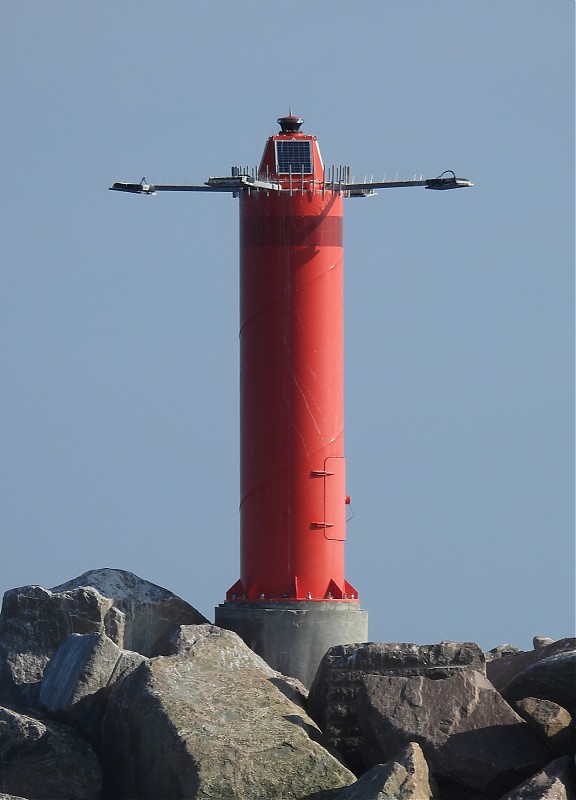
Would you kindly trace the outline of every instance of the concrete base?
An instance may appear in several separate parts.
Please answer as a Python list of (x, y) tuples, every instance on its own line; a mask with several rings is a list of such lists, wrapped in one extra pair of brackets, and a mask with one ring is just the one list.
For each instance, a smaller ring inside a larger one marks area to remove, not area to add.
[(215, 609), (215, 623), (220, 627), (236, 632), (250, 648), (263, 658), (270, 666), (282, 673), (298, 678), (309, 689), (323, 655), (330, 647), (340, 644), (360, 643), (368, 640), (368, 614), (360, 608), (358, 603), (342, 602), (296, 601), (283, 603), (223, 603)]

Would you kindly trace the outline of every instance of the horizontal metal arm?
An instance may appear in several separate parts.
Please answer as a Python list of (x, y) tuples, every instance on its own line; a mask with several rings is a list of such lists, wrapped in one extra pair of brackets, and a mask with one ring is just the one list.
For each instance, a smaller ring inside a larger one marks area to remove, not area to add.
[(374, 181), (363, 183), (343, 183), (338, 186), (343, 191), (350, 192), (350, 196), (368, 196), (374, 193), (374, 189), (387, 188), (399, 188), (417, 186), (422, 186), (427, 189), (442, 190), (469, 187), (474, 186), (468, 179), (462, 178), (458, 178), (453, 171), (446, 171), (436, 178), (405, 181)]
[(363, 183), (344, 183), (338, 184), (336, 181), (335, 186), (339, 186), (344, 191), (367, 190), (371, 189), (404, 187), (417, 186), (425, 186), (427, 182), (426, 180), (413, 180), (409, 181), (374, 181)]
[(110, 190), (150, 195), (154, 195), (159, 191), (207, 191), (211, 192), (218, 191), (231, 191), (227, 189), (226, 190), (214, 188), (204, 185), (162, 185), (126, 183), (115, 182), (110, 188)]
[[(278, 182), (253, 179), (245, 175), (238, 176), (211, 177), (203, 185), (168, 185), (148, 184), (144, 177), (140, 183), (127, 183), (117, 182), (109, 189), (117, 191), (150, 195), (154, 195), (158, 192), (166, 191), (179, 192), (229, 192), (236, 193), (240, 191), (252, 189), (270, 191), (281, 191), (283, 186)], [(362, 183), (334, 182), (328, 181), (324, 183), (325, 188), (332, 186), (333, 190), (346, 193), (349, 197), (365, 197), (374, 194), (376, 189), (385, 188), (398, 188), (418, 186), (422, 186), (427, 189), (442, 190), (474, 186), (468, 179), (456, 177), (455, 173), (451, 171), (446, 171), (436, 178), (404, 181), (374, 181)]]
[(144, 177), (140, 183), (128, 183), (116, 182), (110, 189), (116, 191), (152, 195), (162, 191), (189, 192), (235, 192), (246, 189), (263, 189), (269, 191), (278, 191), (282, 188), (279, 183), (254, 179), (244, 175), (240, 176), (212, 177), (202, 185), (168, 185), (148, 184)]

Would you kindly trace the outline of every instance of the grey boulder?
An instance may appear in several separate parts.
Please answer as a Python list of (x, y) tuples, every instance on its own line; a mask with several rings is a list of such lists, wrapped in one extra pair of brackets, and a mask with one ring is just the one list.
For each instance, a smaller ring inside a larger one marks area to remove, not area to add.
[(432, 645), (421, 645), (405, 643), (371, 643), (340, 645), (329, 649), (322, 660), (311, 687), (308, 699), (308, 713), (317, 723), (332, 746), (340, 751), (349, 765), (358, 775), (372, 764), (364, 764), (360, 747), (363, 736), (359, 726), (356, 704), (356, 698), (366, 675), (380, 675), (408, 677), (422, 675), (439, 679), (471, 670), (483, 673), (485, 668), (485, 655), (476, 643), (443, 642)]
[(543, 647), (554, 643), (555, 640), (549, 637), (539, 635), (533, 637), (533, 645), (534, 649), (539, 649)]
[(576, 781), (570, 758), (566, 756), (550, 763), (541, 771), (531, 777), (526, 781), (503, 796), (500, 800), (576, 800)]
[(374, 642), (340, 645), (330, 648), (323, 659), (314, 683), (322, 683), (330, 673), (344, 672), (348, 674), (359, 673), (395, 674), (407, 677), (414, 675), (426, 674), (431, 677), (446, 677), (464, 669), (484, 672), (485, 655), (477, 644), (469, 642), (464, 643), (445, 641), (436, 644), (422, 645), (407, 643), (386, 643)]
[(309, 693), (299, 679), (284, 675), (275, 670), (265, 661), (247, 646), (241, 638), (235, 633), (211, 624), (181, 626), (171, 638), (170, 655), (185, 655), (193, 660), (198, 669), (227, 669), (235, 671), (247, 669), (253, 669), (265, 676), (290, 700), (304, 708)]
[(442, 794), (461, 784), (473, 791), (495, 797), (546, 764), (550, 754), (530, 728), (510, 707), (481, 673), (466, 671), (438, 681), (422, 676), (413, 677), (365, 676), (357, 702), (358, 716), (363, 737), (361, 747), (365, 763), (374, 764), (388, 760), (398, 749), (412, 741), (419, 743)]
[(269, 677), (275, 677), (278, 673), (244, 643), (242, 639), (235, 633), (211, 624), (181, 625), (171, 636), (168, 652), (164, 655), (182, 655), (193, 661), (199, 671), (229, 670), (240, 671), (247, 669), (254, 669)]
[(75, 634), (67, 638), (55, 653), (45, 669), (40, 689), (39, 701), (42, 706), (52, 716), (76, 729), (93, 742), (98, 740), (107, 697), (113, 686), (143, 661), (145, 657), (135, 652), (122, 650), (103, 633)]
[(496, 659), (518, 654), (524, 652), (519, 648), (512, 645), (506, 643), (493, 648), (485, 654), (486, 660), (488, 662)]
[(439, 797), (435, 783), (429, 772), (428, 766), (419, 745), (415, 743), (410, 743), (385, 764), (375, 765), (350, 786), (335, 790), (323, 796), (328, 800), (434, 800)]
[(0, 694), (35, 707), (40, 682), (46, 665), (58, 647), (72, 633), (104, 633), (121, 648), (138, 652), (147, 657), (167, 653), (171, 634), (179, 625), (202, 623), (208, 621), (190, 605), (168, 591), (123, 570), (101, 569), (88, 572), (73, 580), (48, 590), (38, 586), (25, 586), (5, 592), (0, 619)]
[(22, 798), (22, 797), (10, 794), (0, 793), (0, 800), (29, 800), (26, 798)]
[(510, 702), (529, 697), (535, 697), (554, 702), (565, 708), (573, 715), (576, 710), (576, 638), (565, 638), (542, 646), (534, 650), (515, 654), (491, 661), (487, 663), (487, 676), (499, 692)]
[(37, 800), (96, 800), (100, 797), (101, 783), (101, 773), (97, 758), (89, 744), (78, 734), (55, 723), (44, 721), (0, 707), (0, 787), (4, 791), (20, 797), (28, 797)]
[(575, 740), (571, 716), (566, 709), (551, 701), (528, 697), (516, 702), (515, 707), (518, 712), (543, 740), (553, 754), (559, 756), (573, 752)]
[[(355, 778), (323, 745), (320, 731), (301, 709), (286, 698), (261, 670), (246, 668), (230, 669), (224, 665), (229, 655), (220, 656), (217, 635), (204, 643), (198, 656), (182, 655), (155, 658), (145, 662), (114, 688), (110, 696), (104, 721), (104, 740), (114, 796), (142, 800), (217, 799), (222, 800), (290, 800), (352, 783)], [(213, 650), (212, 660), (207, 652)]]
[(18, 796), (10, 794), (6, 794), (2, 792), (0, 792), (0, 800), (28, 800), (27, 798), (23, 798), (20, 796)]

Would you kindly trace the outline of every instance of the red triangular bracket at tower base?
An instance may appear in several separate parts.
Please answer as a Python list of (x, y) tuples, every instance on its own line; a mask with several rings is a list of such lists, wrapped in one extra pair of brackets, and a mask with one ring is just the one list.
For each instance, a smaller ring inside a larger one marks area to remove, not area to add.
[(244, 597), (244, 588), (241, 580), (239, 578), (235, 583), (226, 593), (226, 601), (229, 602), (245, 598)]
[(358, 600), (358, 593), (354, 586), (353, 586), (347, 581), (345, 581), (346, 599)]

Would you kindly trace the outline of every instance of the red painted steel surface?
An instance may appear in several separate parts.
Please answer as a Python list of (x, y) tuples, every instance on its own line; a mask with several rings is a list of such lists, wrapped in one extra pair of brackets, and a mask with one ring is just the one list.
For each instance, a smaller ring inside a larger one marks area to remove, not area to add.
[[(348, 600), (357, 603), (357, 592), (344, 579), (344, 551), (346, 502), (343, 427), (343, 292), (342, 193), (322, 189), (323, 168), (315, 138), (294, 132), (269, 138), (259, 171), (280, 179), (285, 188), (282, 192), (246, 191), (240, 194), (240, 270), (241, 578), (227, 593), (227, 600)], [(275, 142), (283, 139), (312, 141), (313, 174), (276, 175)]]

